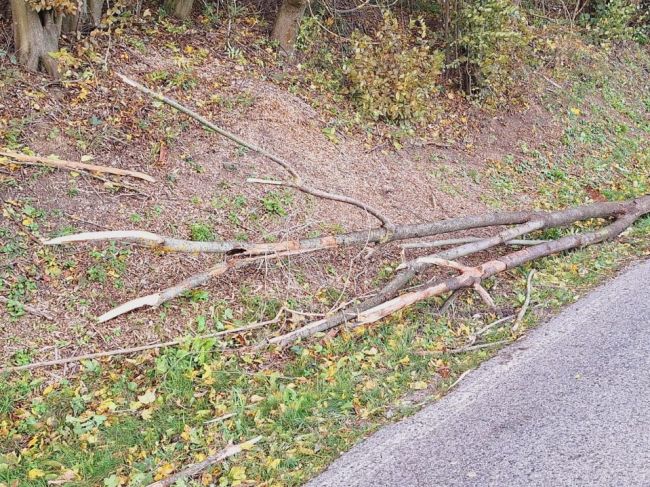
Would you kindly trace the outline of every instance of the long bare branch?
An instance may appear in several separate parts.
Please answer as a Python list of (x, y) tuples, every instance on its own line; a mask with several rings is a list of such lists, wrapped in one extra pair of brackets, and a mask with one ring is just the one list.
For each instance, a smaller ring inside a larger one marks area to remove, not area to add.
[(620, 217), (612, 223), (600, 229), (582, 234), (566, 236), (557, 240), (521, 250), (487, 262), (474, 268), (471, 272), (464, 272), (458, 276), (438, 282), (433, 285), (420, 290), (404, 294), (359, 314), (353, 327), (361, 325), (373, 323), (399, 310), (425, 299), (458, 289), (472, 286), (476, 283), (509, 269), (516, 267), (537, 259), (575, 248), (583, 247), (614, 238), (626, 229), (643, 214), (650, 212), (650, 198), (648, 198), (643, 213), (631, 212)]
[(285, 184), (306, 193), (322, 198), (346, 203), (360, 208), (367, 211), (378, 219), (387, 230), (391, 231), (393, 225), (390, 219), (375, 208), (354, 198), (325, 191), (312, 187), (304, 183), (299, 173), (290, 163), (274, 154), (216, 125), (201, 115), (178, 102), (162, 94), (150, 89), (120, 73), (115, 73), (123, 82), (149, 96), (163, 102), (189, 116), (207, 128), (227, 138), (240, 145), (256, 152), (278, 164), (286, 170), (296, 181), (292, 184)]
[[(303, 327), (269, 340), (270, 344), (284, 346), (298, 339), (308, 337), (316, 333), (325, 331), (346, 322), (353, 320), (365, 312), (378, 307), (395, 296), (419, 274), (429, 267), (425, 258), (410, 263), (394, 278), (375, 295), (359, 304), (352, 305), (350, 309), (344, 310), (329, 317), (309, 323)], [(616, 224), (632, 218), (628, 226), (640, 216), (650, 211), (650, 194), (633, 200), (614, 202), (596, 203), (554, 212), (528, 212), (528, 219), (522, 220), (530, 222), (534, 218), (545, 221), (543, 228), (560, 227), (568, 225), (577, 221), (595, 218), (608, 218), (614, 216), (621, 216)], [(505, 242), (516, 237), (525, 225), (521, 225), (499, 233), (494, 237), (471, 243), (429, 256), (447, 259), (456, 259), (498, 245), (499, 241)], [(533, 249), (537, 252), (549, 245), (557, 245), (555, 241), (550, 241), (514, 253), (520, 255)], [(441, 286), (440, 293), (464, 287), (460, 286), (447, 289)], [(493, 218), (500, 214), (492, 214)]]
[(126, 176), (142, 179), (151, 182), (156, 182), (155, 178), (141, 172), (111, 167), (66, 160), (61, 160), (52, 158), (37, 156), (31, 156), (11, 151), (0, 151), (0, 155), (11, 159), (18, 164), (47, 166), (61, 169), (94, 172)]
[(181, 282), (162, 291), (145, 296), (136, 298), (114, 308), (98, 317), (98, 322), (100, 323), (108, 321), (129, 312), (146, 306), (155, 308), (168, 301), (190, 290), (205, 284), (213, 278), (224, 274), (230, 270), (244, 267), (265, 259), (280, 258), (300, 254), (313, 251), (300, 249), (298, 250), (282, 252), (253, 257), (231, 259), (217, 264), (205, 271), (191, 276)]
[[(313, 238), (288, 240), (274, 243), (250, 243), (235, 241), (199, 242), (174, 238), (144, 231), (115, 231), (87, 232), (59, 237), (45, 241), (45, 245), (57, 245), (90, 241), (123, 241), (132, 242), (170, 252), (242, 254), (240, 256), (253, 256), (300, 249), (307, 250), (320, 250), (353, 245), (364, 245), (369, 243), (388, 242), (433, 236), (457, 231), (496, 226), (515, 225), (537, 220), (544, 220), (547, 227), (565, 225), (577, 220), (597, 217), (606, 218), (626, 211), (626, 202), (610, 202), (588, 205), (557, 212), (515, 211), (474, 215), (432, 222), (398, 225), (390, 232), (384, 227), (365, 230), (358, 230), (343, 234)], [(584, 215), (584, 218), (574, 217), (575, 214)], [(477, 241), (484, 242), (484, 238)], [(467, 243), (478, 242), (472, 240)]]

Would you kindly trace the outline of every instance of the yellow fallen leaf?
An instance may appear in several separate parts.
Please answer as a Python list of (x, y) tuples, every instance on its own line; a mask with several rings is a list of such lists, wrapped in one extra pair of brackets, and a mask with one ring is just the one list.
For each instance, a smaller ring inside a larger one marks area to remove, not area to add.
[(35, 480), (41, 478), (45, 476), (45, 472), (43, 470), (36, 468), (34, 468), (29, 470), (27, 476), (29, 480)]
[(147, 421), (151, 419), (152, 417), (152, 412), (153, 412), (152, 408), (149, 408), (142, 411), (141, 414), (142, 419), (146, 420)]
[(25, 217), (22, 221), (22, 223), (24, 226), (28, 226), (32, 224), (33, 223), (33, 219), (30, 217)]
[(160, 480), (170, 475), (175, 469), (175, 467), (170, 463), (166, 463), (158, 468), (154, 477), (154, 480)]

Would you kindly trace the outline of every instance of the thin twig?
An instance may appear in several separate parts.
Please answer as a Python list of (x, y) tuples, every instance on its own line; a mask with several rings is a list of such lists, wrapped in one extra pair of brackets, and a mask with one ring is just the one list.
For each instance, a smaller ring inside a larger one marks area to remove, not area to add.
[(231, 334), (248, 332), (277, 322), (279, 315), (272, 320), (255, 323), (245, 326), (204, 335), (184, 337), (165, 342), (144, 345), (135, 347), (118, 349), (108, 351), (93, 353), (70, 357), (53, 360), (38, 362), (21, 366), (9, 367), (0, 368), (0, 374), (10, 372), (15, 372), (39, 368), (62, 365), (81, 361), (135, 353), (154, 349), (158, 349), (182, 344), (187, 341), (208, 339)]
[(525, 300), (521, 308), (518, 313), (512, 328), (512, 331), (515, 332), (518, 330), (528, 309), (530, 302), (532, 287), (532, 280), (536, 272), (533, 268), (529, 273), (527, 279), (527, 287)]
[(52, 321), (54, 320), (54, 317), (48, 312), (44, 310), (39, 309), (27, 304), (20, 302), (16, 300), (12, 300), (2, 296), (0, 296), (0, 302), (7, 304), (14, 302), (18, 304), (25, 311), (29, 313), (46, 319)]
[(212, 424), (217, 422), (224, 421), (232, 417), (236, 416), (236, 413), (228, 413), (216, 418), (209, 420), (205, 421), (204, 424)]
[[(428, 242), (418, 242), (401, 244), (400, 247), (404, 249), (438, 248), (436, 247), (450, 246), (476, 242), (485, 239), (481, 237), (462, 237), (464, 238), (447, 239)], [(533, 240), (516, 239), (504, 242), (505, 245), (516, 246), (531, 246), (546, 242), (548, 240)]]
[(148, 485), (148, 487), (168, 487), (173, 485), (178, 481), (187, 478), (195, 476), (207, 468), (213, 465), (239, 453), (242, 451), (250, 449), (253, 445), (259, 442), (262, 438), (260, 435), (245, 442), (235, 445), (228, 446), (216, 454), (208, 457), (202, 461), (191, 465), (177, 473), (158, 481)]

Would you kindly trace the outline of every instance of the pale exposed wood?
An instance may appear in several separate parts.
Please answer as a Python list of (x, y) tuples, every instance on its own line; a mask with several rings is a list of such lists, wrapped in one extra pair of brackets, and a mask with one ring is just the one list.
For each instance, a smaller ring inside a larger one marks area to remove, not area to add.
[[(628, 227), (639, 217), (650, 212), (650, 194), (635, 199), (618, 202), (597, 203), (553, 212), (531, 212), (522, 221), (535, 222), (543, 219), (545, 228), (566, 226), (576, 221), (597, 218), (619, 217), (614, 223), (598, 231), (547, 242), (505, 256), (499, 261), (492, 261), (485, 264), (492, 275), (505, 264), (510, 268), (538, 258), (614, 237)], [(358, 304), (324, 319), (312, 322), (300, 328), (268, 340), (269, 344), (285, 346), (301, 338), (305, 338), (345, 323), (353, 327), (361, 323), (371, 323), (422, 299), (473, 285), (474, 280), (462, 275), (454, 278), (448, 283), (437, 283), (433, 286), (415, 292), (418, 297), (410, 302), (414, 296), (408, 294), (393, 298), (413, 279), (432, 264), (416, 260), (405, 266), (401, 272), (374, 296)], [(513, 233), (521, 232), (523, 226), (519, 225), (482, 241), (469, 243), (432, 256), (450, 260), (469, 255), (478, 251), (487, 249), (516, 237)]]
[(179, 283), (160, 292), (137, 298), (127, 302), (105, 313), (98, 318), (98, 322), (102, 323), (139, 308), (146, 307), (157, 307), (166, 302), (182, 294), (187, 291), (203, 285), (213, 278), (224, 274), (230, 270), (244, 267), (266, 259), (279, 258), (301, 254), (313, 251), (312, 249), (307, 250), (300, 249), (293, 251), (289, 251), (272, 254), (266, 254), (262, 256), (232, 259), (218, 264), (201, 273), (191, 276)]
[(145, 180), (151, 182), (156, 182), (154, 178), (141, 172), (116, 168), (85, 163), (38, 156), (31, 156), (11, 151), (0, 151), (0, 155), (12, 159), (12, 162), (19, 164), (36, 165), (42, 165), (61, 169), (72, 170), (77, 170), (127, 176)]
[(216, 454), (208, 457), (203, 461), (191, 465), (181, 471), (161, 480), (148, 485), (148, 487), (168, 487), (174, 485), (177, 481), (195, 476), (211, 466), (239, 453), (250, 448), (261, 440), (263, 436), (258, 436), (245, 442), (227, 447)]
[[(462, 237), (464, 238), (446, 239), (427, 242), (417, 242), (401, 244), (400, 247), (404, 249), (418, 249), (433, 248), (457, 245), (481, 241), (485, 237)], [(505, 245), (514, 246), (530, 246), (539, 244), (547, 241), (548, 240), (530, 239), (514, 239), (504, 243)]]

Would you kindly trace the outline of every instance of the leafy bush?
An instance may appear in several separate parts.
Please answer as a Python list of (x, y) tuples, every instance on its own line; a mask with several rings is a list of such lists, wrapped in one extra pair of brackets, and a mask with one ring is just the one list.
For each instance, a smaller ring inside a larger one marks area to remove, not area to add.
[(641, 12), (641, 5), (635, 3), (630, 0), (602, 0), (596, 4), (595, 11), (595, 15), (591, 18), (588, 17), (588, 26), (591, 30), (593, 37), (600, 42), (630, 40), (643, 40), (647, 34), (647, 30), (648, 12)]
[(427, 38), (428, 33), (425, 24), (420, 20), (411, 20), (407, 28), (401, 28), (395, 16), (385, 11), (382, 24), (373, 37), (356, 33), (352, 37), (353, 53), (345, 69), (348, 85), (348, 92), (363, 114), (377, 120), (423, 120), (429, 111), (428, 102), (431, 95), (437, 88), (437, 80), (443, 66), (443, 55), (437, 51), (432, 51)]
[(519, 9), (511, 0), (480, 0), (465, 2), (454, 22), (456, 26), (457, 37), (453, 43), (457, 49), (458, 55), (452, 65), (460, 69), (464, 76), (463, 83), (467, 92), (484, 96), (495, 105), (505, 100), (505, 96), (514, 83), (518, 65), (525, 59), (529, 35), (526, 22)]

